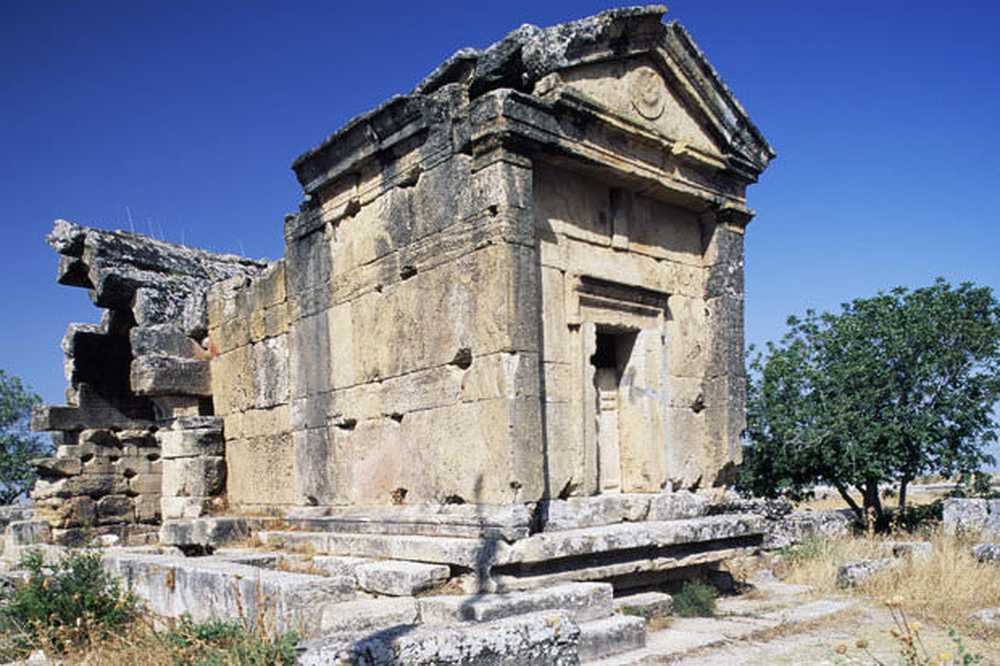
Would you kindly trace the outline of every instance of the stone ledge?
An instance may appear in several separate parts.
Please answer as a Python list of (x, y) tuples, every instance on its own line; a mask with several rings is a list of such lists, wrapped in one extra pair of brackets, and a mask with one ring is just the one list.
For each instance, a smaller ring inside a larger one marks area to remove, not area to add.
[(358, 634), (342, 634), (303, 643), (298, 663), (302, 666), (326, 666), (339, 663), (352, 663), (385, 666), (393, 665), (422, 666), (445, 664), (493, 664), (497, 666), (576, 666), (579, 662), (577, 651), (580, 630), (567, 614), (555, 610), (480, 624), (471, 624), (453, 627), (418, 627), (404, 626), (372, 635)]

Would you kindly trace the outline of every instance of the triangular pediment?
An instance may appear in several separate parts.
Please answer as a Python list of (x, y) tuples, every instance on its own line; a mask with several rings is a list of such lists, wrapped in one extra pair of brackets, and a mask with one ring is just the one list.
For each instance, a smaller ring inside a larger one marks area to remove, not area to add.
[(717, 133), (713, 133), (703, 111), (687, 101), (679, 91), (667, 83), (668, 73), (649, 57), (640, 57), (585, 65), (560, 72), (563, 84), (620, 116), (647, 126), (676, 143), (680, 143), (710, 154), (722, 156), (727, 151)]

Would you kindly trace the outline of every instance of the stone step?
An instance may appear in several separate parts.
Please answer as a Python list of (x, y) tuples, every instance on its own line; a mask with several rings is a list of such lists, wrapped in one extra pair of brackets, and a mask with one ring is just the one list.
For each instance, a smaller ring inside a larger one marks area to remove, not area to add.
[(411, 596), (447, 581), (450, 575), (450, 567), (442, 564), (429, 564), (416, 562), (387, 560), (383, 561), (375, 561), (357, 566), (353, 572), (359, 588), (371, 593), (395, 596)]
[(436, 536), (501, 539), (512, 541), (528, 536), (531, 514), (528, 505), (501, 506), (483, 505), (414, 505), (385, 507), (306, 507), (290, 511), (285, 520), (301, 531)]
[(580, 635), (577, 652), (582, 663), (597, 663), (605, 658), (644, 648), (646, 641), (646, 624), (644, 618), (622, 615), (613, 616), (580, 624)]
[(325, 606), (320, 610), (319, 629), (320, 635), (350, 632), (369, 634), (417, 624), (419, 617), (417, 600), (411, 597), (366, 599)]
[(415, 627), (403, 626), (377, 633), (344, 633), (302, 643), (297, 663), (301, 666), (327, 666), (331, 664), (405, 664), (409, 666), (427, 666), (444, 664), (499, 664), (525, 666), (551, 666), (555, 664), (576, 664), (580, 629), (568, 614), (560, 611), (546, 611), (479, 624), (469, 623), (450, 626)]
[(214, 618), (255, 621), (259, 612), (274, 629), (281, 631), (295, 630), (313, 634), (320, 629), (319, 622), (326, 612), (337, 613), (334, 609), (339, 603), (356, 599), (355, 580), (349, 577), (327, 577), (271, 570), (213, 557), (186, 558), (182, 556), (124, 552), (105, 554), (103, 565), (109, 572), (122, 578), (154, 614), (166, 617), (179, 617), (186, 614), (196, 621), (205, 621)]
[(665, 521), (694, 518), (706, 515), (709, 508), (709, 498), (686, 491), (679, 491), (670, 493), (652, 494), (624, 493), (572, 498), (564, 500), (551, 500), (540, 502), (539, 507), (544, 523), (543, 531), (552, 532), (603, 526), (626, 522)]
[(447, 564), (475, 571), (487, 570), (497, 563), (506, 561), (509, 545), (500, 540), (429, 536), (282, 531), (257, 531), (257, 538), (269, 547), (284, 548), (301, 552), (354, 557), (400, 560), (438, 564)]
[(422, 563), (399, 560), (380, 560), (352, 557), (320, 555), (306, 555), (277, 551), (264, 552), (241, 549), (226, 548), (216, 551), (215, 556), (235, 563), (274, 569), (283, 566), (292, 570), (321, 576), (348, 577), (354, 580), (358, 589), (374, 594), (393, 596), (411, 596), (447, 581), (450, 576), (450, 569), (447, 565)]
[(625, 615), (637, 616), (647, 620), (657, 617), (669, 616), (672, 611), (672, 597), (666, 593), (654, 591), (649, 591), (615, 597), (614, 602), (614, 607), (616, 611)]
[(619, 524), (538, 534), (513, 543), (501, 564), (514, 563), (528, 564), (564, 558), (584, 556), (607, 552), (726, 540), (752, 536), (762, 536), (765, 530), (763, 518), (752, 514), (729, 514), (674, 520)]
[(489, 594), (453, 596), (432, 596), (418, 599), (421, 620), (426, 624), (444, 624), (458, 622), (484, 622), (546, 610), (563, 610), (578, 622), (593, 620), (606, 617), (613, 612), (613, 591), (611, 585), (599, 583), (578, 583), (552, 587), (543, 591), (502, 594)]

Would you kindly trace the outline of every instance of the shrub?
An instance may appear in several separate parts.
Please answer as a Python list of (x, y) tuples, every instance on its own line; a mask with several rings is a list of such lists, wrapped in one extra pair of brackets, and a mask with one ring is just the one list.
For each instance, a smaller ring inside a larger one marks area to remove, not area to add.
[(701, 581), (690, 581), (684, 583), (679, 592), (673, 596), (673, 608), (676, 615), (683, 617), (694, 617), (698, 616), (709, 617), (714, 615), (717, 595), (715, 588)]
[(0, 610), (0, 629), (5, 635), (5, 650), (14, 653), (1, 655), (4, 659), (19, 656), (40, 648), (50, 652), (59, 652), (105, 638), (132, 622), (137, 616), (136, 600), (130, 591), (123, 591), (117, 581), (103, 570), (99, 553), (90, 551), (71, 552), (54, 566), (46, 566), (40, 553), (30, 550), (19, 563), (28, 573), (27, 581), (12, 592)]

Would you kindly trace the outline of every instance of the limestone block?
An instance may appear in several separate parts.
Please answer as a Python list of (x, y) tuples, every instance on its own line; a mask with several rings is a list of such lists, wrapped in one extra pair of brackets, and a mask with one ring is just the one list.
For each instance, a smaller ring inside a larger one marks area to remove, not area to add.
[(351, 634), (342, 634), (303, 643), (298, 662), (304, 666), (323, 666), (336, 663), (406, 664), (410, 666), (428, 666), (442, 663), (441, 654), (461, 655), (461, 663), (471, 664), (490, 663), (526, 666), (567, 666), (579, 664), (577, 649), (580, 628), (565, 614), (558, 610), (509, 618), (490, 623), (414, 629), (406, 632), (382, 632), (361, 640)]
[(667, 339), (668, 371), (671, 376), (688, 377), (702, 379), (705, 375), (708, 367), (709, 341), (706, 335), (707, 327), (707, 308), (703, 300), (681, 296), (671, 296), (669, 304), (671, 315), (667, 322)]
[(123, 495), (110, 495), (100, 498), (97, 502), (97, 515), (99, 524), (104, 524), (134, 521), (135, 514), (131, 498)]
[(582, 662), (597, 662), (608, 657), (622, 653), (640, 649), (646, 645), (646, 621), (640, 617), (616, 615), (580, 625), (580, 636), (578, 650), (578, 654)]
[(212, 394), (208, 361), (164, 355), (148, 355), (134, 358), (131, 365), (130, 385), (134, 392), (141, 395), (185, 395), (208, 396)]
[(244, 412), (242, 420), (242, 436), (246, 438), (269, 437), (289, 432), (290, 426), (290, 409), (288, 405), (279, 405), (269, 409), (255, 409)]
[(324, 635), (343, 632), (355, 632), (371, 634), (394, 627), (416, 624), (418, 619), (416, 598), (397, 598), (367, 599), (342, 603), (324, 608), (320, 621), (320, 632)]
[(219, 327), (212, 330), (211, 341), (214, 346), (221, 354), (225, 354), (237, 349), (245, 347), (250, 343), (251, 337), (250, 335), (251, 331), (242, 317), (240, 317), (222, 322)]
[(62, 528), (86, 526), (94, 524), (96, 516), (96, 505), (93, 499), (84, 496), (64, 499), (54, 499), (37, 502), (36, 520), (43, 520), (49, 523), (53, 528)]
[(159, 523), (162, 514), (161, 507), (161, 496), (158, 494), (144, 494), (133, 498), (133, 503), (136, 521), (146, 523)]
[(982, 543), (972, 546), (972, 552), (973, 556), (977, 561), (987, 563), (995, 563), (1000, 564), (1000, 544), (994, 543)]
[(160, 530), (160, 540), (163, 545), (170, 546), (206, 546), (217, 547), (248, 538), (253, 527), (257, 526), (254, 520), (235, 517), (202, 517), (188, 520), (172, 520), (164, 522)]
[(210, 498), (198, 497), (172, 497), (162, 496), (159, 500), (159, 511), (164, 520), (179, 519), (188, 519), (199, 518), (205, 515), (210, 505)]
[(151, 494), (156, 495), (160, 495), (163, 484), (163, 477), (162, 473), (146, 473), (142, 474), (138, 474), (128, 479), (128, 488), (130, 492), (145, 495)]
[(252, 350), (253, 385), (254, 391), (254, 405), (258, 408), (266, 408), (285, 403), (289, 401), (288, 368), (288, 356), (287, 339), (284, 335), (262, 341), (253, 345)]
[(708, 376), (726, 375), (741, 376), (745, 375), (744, 356), (744, 302), (742, 296), (727, 295), (705, 300), (708, 350), (706, 370)]
[[(539, 407), (537, 400), (489, 400), (460, 404), (408, 414), (398, 423), (391, 419), (360, 421), (349, 428), (333, 426), (330, 430), (337, 503), (350, 504), (387, 505), (402, 488), (407, 502), (441, 503), (446, 497), (477, 503), (506, 504), (518, 497), (538, 498), (543, 487)], [(518, 429), (534, 423), (535, 430), (519, 434)], [(522, 425), (518, 418), (531, 422)]]
[(898, 561), (891, 558), (864, 560), (846, 563), (838, 569), (836, 580), (838, 586), (843, 588), (852, 587), (857, 587), (878, 573), (898, 567)]
[(943, 524), (945, 533), (951, 535), (973, 534), (1000, 535), (1000, 500), (970, 499), (953, 498), (944, 500), (943, 515)]
[(659, 522), (627, 523), (576, 530), (539, 533), (513, 543), (508, 558), (509, 562), (534, 562), (606, 552), (653, 546), (661, 547), (678, 544), (694, 543), (764, 534), (764, 522), (761, 518), (747, 514), (731, 514), (725, 515)]
[(643, 196), (636, 195), (628, 228), (629, 250), (677, 263), (700, 266), (702, 262), (702, 250), (701, 227), (696, 213)]
[(176, 430), (162, 430), (157, 433), (157, 440), (160, 444), (162, 457), (168, 459), (201, 455), (217, 456), (224, 454), (224, 443), (221, 430), (215, 428), (197, 428), (199, 429)]
[(172, 324), (163, 324), (145, 327), (133, 327), (130, 332), (130, 340), (133, 357), (149, 355), (164, 355), (183, 358), (196, 358), (199, 353), (203, 351), (198, 343), (187, 335), (180, 327)]
[(212, 359), (211, 366), (212, 395), (216, 413), (224, 416), (239, 411), (244, 411), (252, 407), (254, 398), (252, 379), (252, 353), (250, 347), (242, 346)]
[[(229, 501), (234, 504), (255, 504), (265, 498), (269, 504), (295, 504), (301, 501), (295, 482), (295, 451), (290, 433), (228, 441), (226, 447), (227, 482), (226, 488)], [(198, 493), (204, 495), (213, 493)]]
[(692, 488), (706, 481), (708, 476), (705, 470), (706, 444), (707, 438), (705, 410), (697, 413), (689, 409), (679, 409), (667, 408), (668, 432), (666, 457), (667, 477), (675, 490)]
[(369, 592), (394, 596), (410, 596), (446, 581), (450, 574), (449, 566), (438, 564), (426, 564), (417, 562), (395, 561), (383, 561), (359, 565), (353, 571), (360, 588)]
[(210, 619), (234, 620), (263, 618), (276, 631), (302, 630), (308, 634), (315, 632), (326, 606), (349, 600), (354, 597), (353, 580), (316, 576), (257, 568), (210, 557), (198, 558), (126, 553), (115, 553), (105, 556), (104, 567), (124, 579), (154, 614), (167, 617), (187, 615), (199, 623)]
[(622, 522), (625, 517), (625, 505), (620, 496), (610, 494), (588, 497), (571, 498), (567, 500), (551, 500), (544, 503), (544, 509), (546, 520), (544, 529), (546, 532), (591, 527)]
[(12, 547), (27, 546), (44, 543), (49, 543), (51, 538), (51, 528), (48, 522), (30, 520), (28, 521), (13, 521), (5, 528), (5, 551)]
[(606, 583), (569, 583), (535, 591), (495, 595), (491, 594), (485, 595), (459, 596), (454, 595), (422, 597), (418, 601), (423, 623), (436, 625), (457, 622), (487, 622), (528, 613), (559, 609), (565, 611), (576, 621), (581, 622), (600, 618), (612, 614), (613, 590), (611, 585)]
[(47, 476), (71, 476), (80, 474), (84, 470), (80, 458), (56, 457), (50, 457), (48, 458), (35, 458), (30, 461), (31, 466), (35, 468), (40, 475)]
[(224, 485), (226, 472), (225, 459), (221, 457), (200, 457), (164, 460), (162, 479), (162, 492), (163, 496), (182, 497), (203, 497), (217, 494), (222, 491)]
[(646, 519), (652, 521), (665, 521), (700, 517), (708, 514), (709, 502), (707, 497), (686, 491), (677, 491), (650, 496), (649, 511)]
[(88, 496), (92, 497), (113, 494), (123, 494), (127, 488), (127, 480), (123, 477), (112, 475), (97, 474), (93, 475), (85, 474), (52, 482), (41, 480), (37, 481), (31, 495), (35, 500), (42, 500), (55, 497)]
[(640, 617), (648, 620), (657, 617), (662, 617), (670, 615), (672, 611), (672, 597), (666, 593), (654, 591), (648, 591), (614, 598), (614, 606), (617, 611), (626, 614)]
[(559, 235), (577, 239), (596, 245), (610, 246), (611, 228), (610, 191), (606, 184), (586, 177), (571, 175), (559, 170), (537, 164), (533, 171), (534, 179), (533, 186), (536, 222), (541, 237)]
[(506, 161), (497, 160), (485, 166), (481, 166), (471, 173), (471, 213), (477, 213), (488, 209), (492, 206), (532, 209), (534, 201), (533, 180), (534, 170)]
[(286, 300), (285, 278), (285, 260), (280, 260), (270, 265), (267, 269), (255, 278), (251, 286), (251, 306), (256, 310), (267, 308), (282, 303)]
[(297, 494), (296, 501), (308, 504), (328, 504), (332, 502), (335, 495), (336, 479), (331, 456), (331, 445), (325, 428), (295, 431), (292, 435), (292, 444), (294, 451), (294, 475)]
[(330, 391), (331, 345), (331, 337), (326, 312), (301, 318), (292, 325), (288, 342), (289, 356), (289, 373), (291, 397), (297, 399)]

